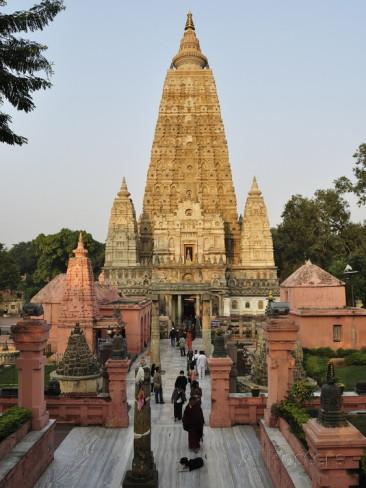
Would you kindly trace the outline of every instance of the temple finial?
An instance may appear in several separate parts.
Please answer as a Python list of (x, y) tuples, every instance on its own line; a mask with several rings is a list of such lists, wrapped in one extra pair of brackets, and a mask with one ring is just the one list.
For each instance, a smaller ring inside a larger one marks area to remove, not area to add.
[(259, 189), (257, 181), (255, 175), (253, 178), (251, 187), (250, 192), (251, 194), (255, 193), (257, 194), (261, 193)]
[(85, 256), (89, 253), (88, 252), (85, 248), (83, 240), (83, 233), (84, 232), (80, 231), (79, 236), (77, 247), (73, 252), (74, 252), (75, 256)]
[(118, 191), (118, 196), (130, 196), (130, 194), (128, 190), (126, 181), (125, 177), (123, 177), (121, 187), (119, 193)]
[(192, 29), (190, 30), (195, 30), (195, 27), (193, 22), (192, 13), (189, 11), (187, 14), (187, 18), (185, 26), (185, 30)]

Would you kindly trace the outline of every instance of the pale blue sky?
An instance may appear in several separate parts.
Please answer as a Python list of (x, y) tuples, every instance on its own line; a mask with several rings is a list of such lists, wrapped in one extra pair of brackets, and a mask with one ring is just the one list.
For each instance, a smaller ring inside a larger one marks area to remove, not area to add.
[[(192, 10), (200, 43), (214, 73), (225, 127), (238, 204), (238, 213), (242, 213), (252, 176), (256, 175), (267, 204), (271, 225), (278, 225), (284, 204), (294, 192), (309, 196), (317, 189), (329, 187), (336, 176), (351, 175), (353, 153), (360, 143), (366, 142), (366, 28), (366, 0), (249, 1), (245, 0), (107, 0), (66, 0), (66, 9), (43, 33), (30, 35), (49, 46), (47, 55), (54, 63), (53, 89), (36, 95), (37, 110), (30, 114), (13, 113), (14, 130), (29, 138), (29, 144), (20, 148), (0, 144), (0, 241), (8, 245), (33, 238), (41, 232), (52, 233), (62, 228), (85, 229), (103, 242), (106, 238), (110, 207), (125, 175), (138, 214), (140, 213), (153, 136), (165, 75), (182, 36), (187, 10)], [(28, 0), (9, 0), (8, 8), (25, 8), (35, 3)], [(353, 204), (353, 218), (358, 221), (366, 217), (365, 208), (359, 209)]]

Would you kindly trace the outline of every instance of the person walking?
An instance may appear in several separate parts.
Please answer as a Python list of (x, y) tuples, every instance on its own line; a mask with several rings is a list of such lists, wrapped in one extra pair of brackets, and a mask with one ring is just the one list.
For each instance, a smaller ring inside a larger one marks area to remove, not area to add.
[(199, 383), (196, 379), (191, 382), (191, 386), (190, 397), (196, 397), (199, 401), (201, 405), (202, 397), (202, 390), (199, 385)]
[(189, 449), (197, 453), (200, 448), (200, 442), (203, 437), (203, 433), (204, 419), (203, 412), (199, 400), (195, 397), (191, 397), (188, 404), (184, 410), (183, 419), (183, 426), (184, 430), (188, 431), (188, 441)]
[(151, 371), (150, 369), (151, 377), (151, 394), (154, 390), (154, 376), (156, 368), (155, 364), (154, 362), (151, 366)]
[(188, 377), (188, 381), (190, 384), (197, 379), (197, 374), (195, 368), (195, 366), (192, 361), (189, 365)]
[(174, 327), (172, 327), (169, 334), (169, 337), (171, 341), (171, 346), (174, 347), (176, 342), (176, 331)]
[(196, 371), (197, 375), (198, 374), (197, 365), (197, 360), (199, 356), (198, 350), (195, 350), (194, 353), (193, 359)]
[(157, 404), (160, 403), (162, 404), (165, 403), (163, 399), (162, 379), (161, 376), (160, 368), (158, 365), (155, 370), (154, 376), (153, 379), (154, 385), (155, 401)]
[(183, 390), (185, 392), (188, 381), (187, 377), (184, 375), (184, 371), (182, 370), (181, 370), (179, 375), (176, 379), (175, 384), (175, 388), (176, 388)]
[(203, 380), (205, 377), (205, 373), (207, 365), (207, 358), (204, 352), (205, 351), (200, 351), (196, 364), (197, 364), (197, 368), (199, 380)]
[(186, 342), (185, 338), (182, 335), (179, 340), (179, 344), (181, 356), (186, 356), (185, 346)]
[(178, 421), (182, 420), (182, 409), (183, 405), (186, 400), (186, 396), (184, 390), (180, 388), (175, 387), (172, 395), (171, 400), (174, 405), (174, 421)]
[(186, 337), (186, 340), (188, 349), (192, 349), (192, 333), (191, 329), (188, 329)]

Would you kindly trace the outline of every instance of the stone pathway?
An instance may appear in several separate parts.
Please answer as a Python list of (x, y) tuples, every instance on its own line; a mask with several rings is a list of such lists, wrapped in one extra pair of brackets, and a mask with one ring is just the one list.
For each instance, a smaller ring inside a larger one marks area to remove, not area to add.
[[(183, 472), (178, 460), (184, 456), (191, 457), (195, 456), (188, 450), (188, 434), (182, 429), (182, 423), (174, 423), (173, 408), (170, 399), (176, 377), (181, 369), (185, 370), (186, 358), (180, 358), (179, 348), (171, 348), (169, 340), (161, 340), (161, 354), (162, 366), (165, 371), (163, 378), (163, 390), (165, 404), (156, 404), (152, 399), (152, 448), (159, 475), (159, 488), (269, 488), (273, 486), (261, 456), (259, 442), (253, 428), (249, 426), (236, 426), (232, 428), (215, 429), (205, 426), (203, 447), (199, 455), (203, 457), (205, 464), (203, 468), (192, 472)], [(55, 452), (55, 459), (36, 485), (37, 488), (120, 488), (125, 471), (131, 468), (133, 437), (132, 410), (130, 414), (131, 426), (127, 429), (108, 429), (100, 427), (78, 427), (73, 429)], [(203, 409), (206, 422), (208, 424), (210, 404), (210, 377), (208, 376), (200, 383), (203, 390)], [(134, 377), (134, 367), (128, 375), (128, 402), (133, 405)], [(199, 350), (201, 343), (197, 339), (192, 345)]]

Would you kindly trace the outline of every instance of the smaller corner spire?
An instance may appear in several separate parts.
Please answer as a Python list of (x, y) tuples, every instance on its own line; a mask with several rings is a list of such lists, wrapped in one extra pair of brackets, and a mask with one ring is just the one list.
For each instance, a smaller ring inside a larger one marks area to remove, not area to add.
[(195, 30), (195, 27), (193, 21), (193, 17), (191, 12), (190, 10), (187, 14), (187, 18), (185, 26), (185, 31), (189, 29), (194, 30)]
[(130, 193), (129, 193), (125, 177), (123, 177), (120, 190), (118, 193), (118, 196), (130, 196)]
[(259, 189), (256, 177), (254, 175), (252, 182), (251, 188), (250, 190), (250, 194), (259, 194), (261, 193)]

